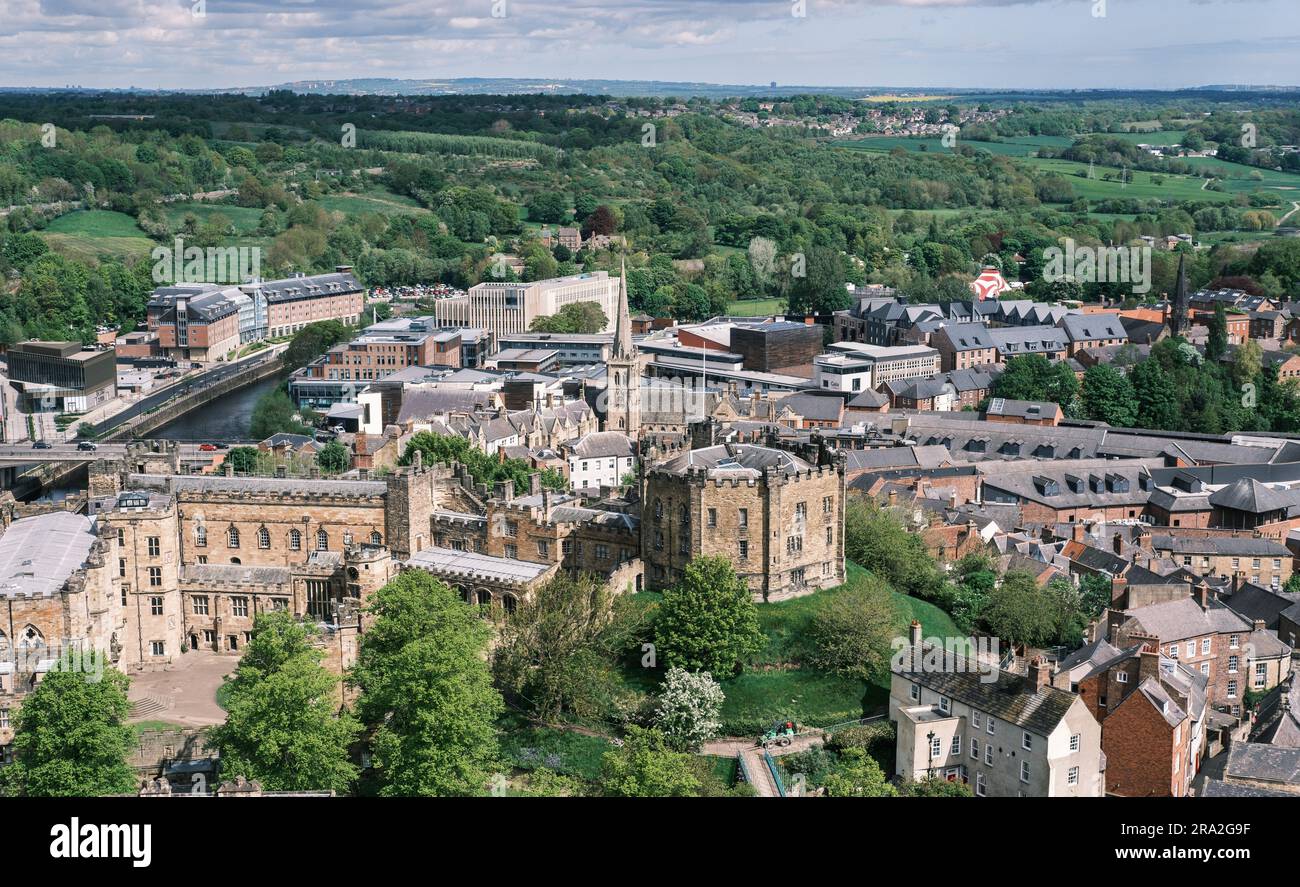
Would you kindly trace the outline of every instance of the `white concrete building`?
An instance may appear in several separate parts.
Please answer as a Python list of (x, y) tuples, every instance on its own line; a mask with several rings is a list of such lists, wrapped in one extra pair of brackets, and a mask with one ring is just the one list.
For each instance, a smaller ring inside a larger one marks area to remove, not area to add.
[(436, 300), (435, 315), (439, 326), (483, 327), (495, 336), (527, 332), (535, 318), (555, 314), (566, 305), (584, 302), (594, 302), (600, 306), (608, 322), (600, 332), (613, 331), (617, 312), (619, 279), (602, 271), (526, 283), (520, 282), (485, 282), (472, 287), (465, 296)]

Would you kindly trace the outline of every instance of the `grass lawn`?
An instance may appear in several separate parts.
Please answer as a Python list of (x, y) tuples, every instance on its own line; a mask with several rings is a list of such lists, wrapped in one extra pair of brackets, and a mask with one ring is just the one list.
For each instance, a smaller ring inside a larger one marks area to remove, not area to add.
[(722, 757), (710, 755), (704, 757), (708, 764), (711, 772), (720, 779), (724, 786), (730, 787), (735, 785), (738, 777), (739, 765), (737, 757)]
[(137, 736), (144, 732), (182, 730), (187, 729), (184, 725), (176, 723), (159, 720), (148, 720), (130, 724), (131, 728), (136, 732)]
[[(803, 639), (810, 620), (824, 602), (849, 590), (867, 577), (866, 570), (849, 562), (846, 584), (792, 600), (758, 605), (760, 625), (769, 642), (747, 665), (747, 672), (721, 683), (726, 697), (722, 711), (725, 735), (747, 735), (758, 731), (781, 719), (792, 719), (804, 725), (822, 727), (863, 717), (864, 712), (883, 708), (889, 693), (885, 681), (870, 685), (801, 665), (807, 652)], [(949, 616), (933, 604), (890, 591), (895, 617), (895, 632), (902, 637), (913, 617), (921, 621), (926, 636), (955, 636), (960, 634)]]

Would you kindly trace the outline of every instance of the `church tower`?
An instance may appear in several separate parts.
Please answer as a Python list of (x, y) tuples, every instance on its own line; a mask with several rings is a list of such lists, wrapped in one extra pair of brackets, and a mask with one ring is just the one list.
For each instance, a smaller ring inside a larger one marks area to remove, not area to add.
[(633, 344), (627, 292), (627, 272), (625, 258), (622, 263), (619, 289), (618, 312), (611, 354), (606, 364), (607, 369), (606, 392), (607, 396), (606, 413), (606, 430), (620, 432), (634, 438), (639, 436), (641, 417), (641, 360)]

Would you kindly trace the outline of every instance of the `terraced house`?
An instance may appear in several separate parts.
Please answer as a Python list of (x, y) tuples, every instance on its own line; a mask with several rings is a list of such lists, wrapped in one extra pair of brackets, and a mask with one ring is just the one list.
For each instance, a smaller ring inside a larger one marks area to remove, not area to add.
[(1079, 695), (1052, 686), (1050, 666), (1040, 662), (1032, 663), (1026, 676), (1000, 670), (996, 662), (979, 662), (930, 647), (922, 640), (920, 623), (912, 622), (908, 645), (892, 664), (889, 716), (897, 725), (895, 775), (914, 782), (933, 777), (970, 784), (976, 797), (1101, 797), (1105, 792), (1106, 778), (1101, 726)]

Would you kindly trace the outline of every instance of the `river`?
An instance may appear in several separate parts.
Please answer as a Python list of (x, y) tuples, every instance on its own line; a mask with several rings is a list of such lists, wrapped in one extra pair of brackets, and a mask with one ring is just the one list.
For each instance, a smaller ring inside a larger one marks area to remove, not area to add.
[(221, 442), (246, 441), (250, 439), (250, 427), (253, 410), (260, 397), (282, 383), (281, 377), (273, 376), (225, 395), (192, 411), (146, 435), (150, 439), (166, 439), (190, 442)]

